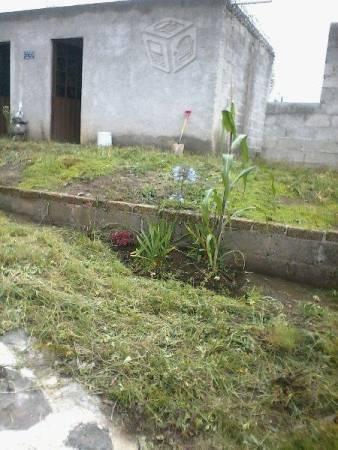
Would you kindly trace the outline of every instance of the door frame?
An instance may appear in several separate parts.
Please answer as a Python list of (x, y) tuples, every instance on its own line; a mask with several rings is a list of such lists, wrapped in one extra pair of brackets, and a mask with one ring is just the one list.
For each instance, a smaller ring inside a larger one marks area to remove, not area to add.
[(55, 138), (55, 112), (54, 103), (56, 83), (56, 78), (57, 64), (56, 57), (57, 59), (56, 43), (62, 43), (67, 44), (67, 42), (76, 41), (81, 43), (82, 60), (81, 81), (81, 90), (80, 103), (79, 134), (79, 138), (77, 143), (81, 144), (82, 120), (82, 99), (83, 87), (84, 47), (84, 37), (64, 37), (66, 38), (59, 37), (51, 40), (52, 63), (51, 84), (51, 102), (50, 109), (51, 107), (50, 126), (50, 134), (51, 140), (57, 141), (57, 138)]
[[(11, 42), (9, 41), (0, 41), (0, 47), (3, 46), (8, 46), (9, 58), (9, 63), (8, 67), (9, 75), (9, 95), (7, 96), (0, 97), (1, 98), (8, 99), (7, 103), (0, 101), (0, 113), (1, 115), (0, 120), (3, 124), (4, 122), (4, 118), (2, 112), (2, 107), (5, 106), (9, 106), (10, 108), (11, 100)], [(6, 131), (2, 132), (0, 127), (0, 136), (2, 136), (6, 135)], [(4, 127), (5, 129), (5, 125), (4, 123)]]

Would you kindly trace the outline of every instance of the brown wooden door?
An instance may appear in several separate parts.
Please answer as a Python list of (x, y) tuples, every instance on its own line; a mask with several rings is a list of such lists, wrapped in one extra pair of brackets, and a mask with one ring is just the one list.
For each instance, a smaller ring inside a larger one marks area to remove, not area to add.
[(0, 43), (0, 135), (5, 135), (7, 131), (3, 114), (3, 106), (10, 106), (10, 43)]
[(53, 74), (52, 118), (52, 139), (62, 142), (76, 143), (80, 143), (81, 127), (81, 112), (82, 78), (83, 44), (82, 39), (67, 39), (63, 40), (57, 40), (53, 41), (53, 63), (54, 67)]

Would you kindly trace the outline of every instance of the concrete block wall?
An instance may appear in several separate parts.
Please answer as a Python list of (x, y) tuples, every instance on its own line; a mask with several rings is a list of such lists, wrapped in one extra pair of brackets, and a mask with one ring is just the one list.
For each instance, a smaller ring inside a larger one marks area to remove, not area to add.
[(219, 102), (215, 116), (218, 124), (221, 116), (221, 111), (230, 105), (233, 100), (237, 110), (237, 122), (239, 131), (249, 135), (249, 143), (252, 154), (261, 152), (262, 148), (264, 132), (264, 125), (274, 57), (273, 49), (260, 33), (250, 23), (239, 7), (232, 5), (232, 7), (227, 6), (224, 11), (225, 23), (219, 73), (220, 78), (217, 98)]
[[(336, 287), (338, 282), (338, 233), (334, 231), (329, 232), (308, 230), (277, 224), (259, 223), (242, 219), (233, 220), (231, 230), (227, 231), (223, 241), (226, 249), (239, 250), (245, 255), (247, 269), (301, 282), (309, 283), (321, 287)], [(36, 222), (64, 226), (70, 226), (82, 230), (95, 229), (103, 229), (107, 231), (114, 229), (126, 229), (138, 231), (146, 224), (157, 219), (161, 216), (175, 224), (177, 237), (186, 237), (185, 223), (200, 221), (199, 215), (189, 211), (159, 210), (153, 206), (131, 204), (122, 202), (102, 201), (96, 199), (79, 197), (62, 194), (33, 191), (24, 191), (19, 189), (0, 186), (0, 209), (27, 216)]]
[(324, 166), (332, 168), (338, 168), (338, 24), (331, 24), (321, 99), (319, 104), (281, 103), (273, 103), (268, 105), (265, 126), (263, 150), (262, 156), (268, 160), (293, 162), (313, 166)]
[[(118, 0), (104, 4), (84, 5), (0, 14), (0, 41), (11, 41), (11, 106), (14, 111), (22, 100), (29, 125), (30, 137), (34, 139), (50, 138), (51, 132), (52, 63), (52, 39), (82, 37), (84, 42), (81, 132), (81, 143), (95, 142), (98, 130), (112, 131), (114, 144), (147, 144), (167, 147), (177, 139), (182, 125), (184, 111), (190, 109), (194, 112), (186, 134), (187, 148), (197, 152), (216, 151), (220, 132), (220, 113), (230, 100), (230, 72), (236, 81), (233, 86), (234, 98), (239, 104), (241, 125), (251, 134), (256, 151), (260, 150), (263, 130), (263, 115), (273, 56), (270, 47), (262, 43), (258, 31), (248, 25), (243, 16), (235, 13), (228, 0)], [(167, 18), (189, 22), (196, 30), (196, 57), (181, 70), (166, 72), (153, 67), (149, 60), (143, 38), (146, 31), (151, 26)], [(23, 56), (26, 50), (35, 52), (35, 60), (25, 60)]]
[(321, 98), (321, 103), (323, 107), (328, 114), (333, 116), (333, 122), (337, 125), (338, 111), (338, 23), (336, 23), (331, 26), (328, 45), (322, 93)]
[(265, 126), (265, 133), (262, 157), (268, 160), (279, 161), (285, 161), (291, 163), (304, 164), (310, 166), (322, 166), (338, 168), (338, 129), (337, 125), (338, 115), (329, 115), (323, 106), (319, 104), (302, 104), (274, 103), (268, 105)]

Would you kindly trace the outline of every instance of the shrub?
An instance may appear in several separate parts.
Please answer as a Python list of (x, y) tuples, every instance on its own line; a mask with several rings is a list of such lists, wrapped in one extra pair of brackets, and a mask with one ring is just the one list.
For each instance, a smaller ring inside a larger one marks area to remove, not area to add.
[(136, 243), (135, 242), (135, 237), (133, 233), (132, 232), (123, 230), (124, 231), (121, 231), (113, 232), (110, 237), (111, 242), (114, 246), (119, 247), (127, 247), (131, 246)]

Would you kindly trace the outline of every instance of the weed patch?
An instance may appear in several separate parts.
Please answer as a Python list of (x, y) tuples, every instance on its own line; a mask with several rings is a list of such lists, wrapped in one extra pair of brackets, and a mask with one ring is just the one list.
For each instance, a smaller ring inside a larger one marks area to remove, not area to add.
[(282, 320), (278, 320), (273, 322), (270, 326), (267, 331), (267, 340), (271, 346), (280, 351), (290, 352), (294, 351), (301, 342), (302, 337), (298, 329)]

